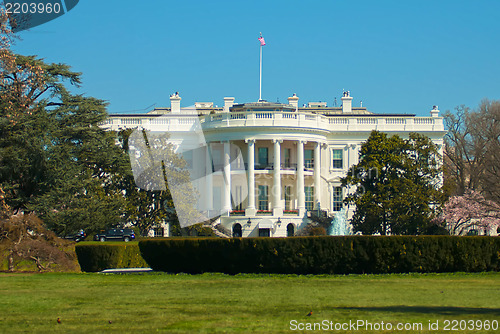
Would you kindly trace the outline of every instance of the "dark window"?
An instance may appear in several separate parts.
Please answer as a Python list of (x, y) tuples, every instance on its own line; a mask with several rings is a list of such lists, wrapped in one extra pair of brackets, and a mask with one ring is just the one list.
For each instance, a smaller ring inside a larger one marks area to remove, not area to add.
[(291, 166), (291, 149), (289, 148), (285, 148), (284, 151), (284, 168), (290, 168)]
[(294, 236), (294, 229), (295, 229), (293, 224), (291, 223), (290, 222), (287, 226), (287, 237), (291, 237)]
[(266, 168), (264, 167), (268, 166), (268, 148), (266, 147), (261, 147), (259, 148), (258, 149), (258, 162), (260, 166)]
[(263, 229), (259, 229), (259, 237), (270, 237), (270, 229), (266, 228), (261, 228)]
[(333, 205), (332, 207), (333, 211), (339, 211), (341, 210), (343, 206), (342, 202), (343, 198), (343, 194), (342, 187), (334, 187), (333, 196)]

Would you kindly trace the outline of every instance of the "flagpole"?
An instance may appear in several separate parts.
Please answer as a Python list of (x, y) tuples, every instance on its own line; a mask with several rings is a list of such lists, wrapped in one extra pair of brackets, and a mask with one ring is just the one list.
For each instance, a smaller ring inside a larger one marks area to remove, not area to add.
[(260, 72), (259, 89), (259, 102), (263, 99), (261, 98), (262, 84), (262, 44), (261, 42), (260, 49)]

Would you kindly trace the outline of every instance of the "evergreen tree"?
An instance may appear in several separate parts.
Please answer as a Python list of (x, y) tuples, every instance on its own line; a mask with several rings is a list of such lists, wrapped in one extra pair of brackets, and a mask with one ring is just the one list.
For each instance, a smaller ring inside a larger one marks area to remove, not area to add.
[(424, 233), (439, 206), (442, 202), (440, 157), (436, 146), (428, 137), (415, 133), (410, 133), (409, 139), (403, 139), (396, 135), (389, 137), (385, 133), (373, 131), (368, 139), (361, 147), (359, 163), (351, 168), (347, 176), (342, 179), (342, 186), (353, 187), (344, 201), (348, 204), (356, 204), (356, 209), (351, 221), (354, 231), (366, 234), (386, 234), (416, 235)]
[(37, 212), (49, 228), (59, 233), (67, 233), (74, 229), (84, 228), (94, 230), (120, 223), (124, 215), (125, 199), (116, 182), (130, 172), (127, 156), (116, 143), (116, 134), (104, 131), (97, 125), (107, 117), (104, 102), (95, 98), (69, 94), (64, 83), (65, 79), (77, 86), (80, 82), (80, 73), (72, 72), (68, 66), (63, 64), (48, 64), (33, 56), (11, 55), (7, 60), (14, 59), (14, 65), (4, 62), (2, 68), (2, 85), (0, 89), (1, 104), (0, 111), (0, 187), (6, 192), (5, 201), (14, 211)]

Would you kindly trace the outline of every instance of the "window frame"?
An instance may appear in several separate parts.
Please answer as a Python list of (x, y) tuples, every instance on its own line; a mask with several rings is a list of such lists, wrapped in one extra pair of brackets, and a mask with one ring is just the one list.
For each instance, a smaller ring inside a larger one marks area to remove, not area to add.
[[(267, 211), (269, 208), (269, 186), (265, 185), (258, 185), (258, 191), (259, 189), (258, 198), (258, 210), (261, 211)], [(263, 208), (262, 203), (265, 203), (265, 208)], [(265, 189), (265, 192), (261, 191), (261, 189)]]
[[(344, 188), (339, 185), (334, 185), (332, 191), (332, 211), (334, 212), (338, 212), (342, 210), (343, 206), (344, 192)], [(337, 199), (339, 199), (337, 191), (339, 188), (340, 190), (340, 201)], [(339, 206), (340, 204), (340, 208)]]
[[(305, 205), (306, 211), (313, 211), (314, 209), (314, 190), (315, 192), (314, 186), (305, 186), (304, 189), (305, 197), (304, 195), (305, 201)], [(308, 201), (308, 195), (310, 196)]]
[[(345, 160), (344, 153), (344, 149), (342, 148), (334, 147), (332, 148), (331, 149), (331, 167), (333, 170), (337, 170), (344, 169), (344, 164)], [(341, 153), (341, 159), (335, 159), (335, 151), (340, 151)], [(336, 162), (337, 162), (340, 161), (340, 167), (337, 167), (335, 163)]]

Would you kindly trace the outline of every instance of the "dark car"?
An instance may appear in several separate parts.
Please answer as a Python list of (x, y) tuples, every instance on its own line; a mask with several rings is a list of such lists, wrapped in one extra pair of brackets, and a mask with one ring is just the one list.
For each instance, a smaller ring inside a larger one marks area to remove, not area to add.
[(73, 240), (76, 242), (78, 242), (84, 240), (86, 236), (86, 234), (83, 229), (79, 229), (81, 230), (69, 234), (63, 237), (66, 239)]
[(133, 230), (131, 229), (110, 229), (103, 233), (97, 234), (94, 236), (94, 240), (97, 241), (101, 241), (101, 242), (114, 240), (117, 241), (123, 241), (127, 242), (135, 239), (135, 234)]

